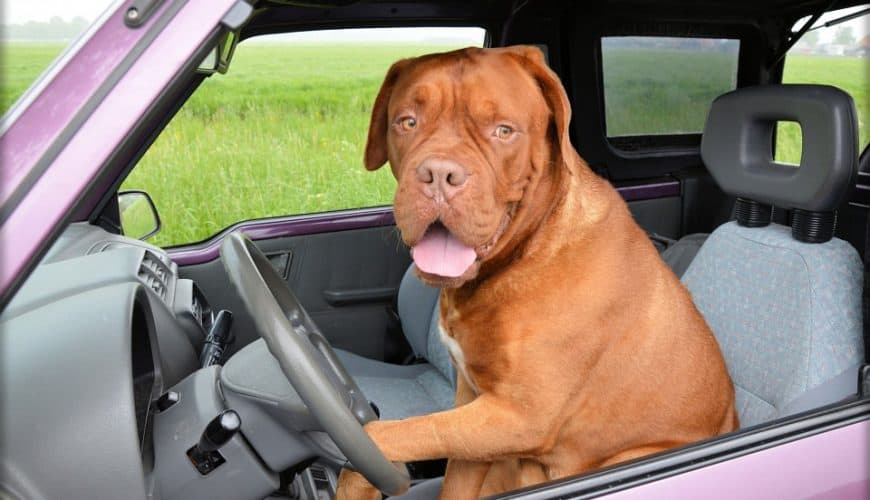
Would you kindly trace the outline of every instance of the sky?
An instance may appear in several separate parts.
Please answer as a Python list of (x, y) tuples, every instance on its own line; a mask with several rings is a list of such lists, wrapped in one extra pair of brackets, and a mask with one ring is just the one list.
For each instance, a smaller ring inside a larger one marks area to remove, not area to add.
[(2, 15), (4, 24), (20, 24), (29, 21), (47, 21), (52, 17), (56, 16), (68, 21), (75, 17), (82, 17), (90, 21), (95, 20), (114, 0), (2, 0)]
[[(2, 14), (3, 24), (20, 24), (29, 21), (47, 21), (52, 17), (57, 16), (68, 21), (75, 17), (79, 16), (93, 22), (115, 0), (0, 0), (2, 4)], [(320, 35), (317, 40), (375, 40), (386, 37), (382, 31), (374, 29), (356, 33), (348, 33), (344, 30), (333, 32), (329, 36)], [(841, 25), (852, 26), (854, 35), (859, 39), (870, 32), (870, 16), (866, 15)], [(422, 36), (442, 36), (443, 32), (435, 35), (418, 30), (408, 30), (403, 34), (394, 32), (389, 36), (393, 39), (404, 37), (411, 39)], [(846, 13), (864, 8), (866, 6), (847, 9), (832, 16), (828, 14), (822, 17), (820, 23)], [(835, 28), (819, 30), (821, 41), (828, 41), (836, 29)], [(471, 40), (480, 35), (466, 33), (457, 33), (458, 39)], [(304, 35), (306, 40), (311, 40), (311, 35)], [(298, 39), (286, 35), (286, 39)]]

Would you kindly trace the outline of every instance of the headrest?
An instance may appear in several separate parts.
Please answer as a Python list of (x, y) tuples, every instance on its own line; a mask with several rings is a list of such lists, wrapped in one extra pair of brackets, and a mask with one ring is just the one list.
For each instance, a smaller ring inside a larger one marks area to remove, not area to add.
[[(796, 84), (792, 85), (770, 85), (742, 88), (722, 95), (714, 101), (709, 112), (701, 144), (702, 159), (719, 186), (729, 194), (786, 209), (799, 209), (811, 212), (833, 212), (853, 187), (857, 173), (857, 116), (854, 102), (848, 94), (832, 86)], [(773, 160), (773, 134), (777, 121), (796, 121), (802, 129), (802, 151), (800, 166), (780, 164)]]

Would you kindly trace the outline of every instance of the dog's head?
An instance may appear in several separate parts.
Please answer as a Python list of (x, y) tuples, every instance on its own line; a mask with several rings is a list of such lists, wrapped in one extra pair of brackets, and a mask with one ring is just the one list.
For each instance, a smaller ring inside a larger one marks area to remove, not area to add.
[(540, 49), (521, 46), (497, 49), (472, 48), (399, 61), (390, 68), (374, 104), (365, 155), (365, 168), (375, 170), (388, 161), (398, 182), (394, 206), (397, 225), (410, 248), (420, 277), (432, 286), (457, 287), (476, 277), (485, 263), (516, 250), (540, 222), (554, 202), (554, 187), (571, 168), (568, 128), (571, 107), (556, 75), (547, 67)]

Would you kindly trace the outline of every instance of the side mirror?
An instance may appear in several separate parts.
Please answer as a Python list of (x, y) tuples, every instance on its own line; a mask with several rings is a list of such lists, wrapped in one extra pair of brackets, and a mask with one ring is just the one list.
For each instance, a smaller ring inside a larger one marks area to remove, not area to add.
[(144, 240), (156, 234), (161, 228), (161, 222), (156, 208), (152, 199), (145, 191), (131, 190), (118, 193), (118, 204), (122, 231), (125, 235), (135, 239)]

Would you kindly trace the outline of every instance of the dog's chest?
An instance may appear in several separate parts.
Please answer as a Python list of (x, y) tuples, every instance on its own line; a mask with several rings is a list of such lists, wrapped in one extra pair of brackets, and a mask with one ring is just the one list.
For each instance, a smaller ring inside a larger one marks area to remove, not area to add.
[(468, 383), (475, 394), (479, 394), (479, 390), (467, 367), (467, 362), (464, 353), (460, 344), (457, 340), (446, 331), (443, 324), (439, 322), (439, 335), (442, 342), (446, 347), (452, 358), (457, 370)]

